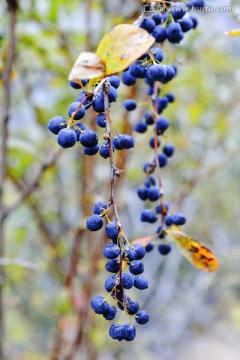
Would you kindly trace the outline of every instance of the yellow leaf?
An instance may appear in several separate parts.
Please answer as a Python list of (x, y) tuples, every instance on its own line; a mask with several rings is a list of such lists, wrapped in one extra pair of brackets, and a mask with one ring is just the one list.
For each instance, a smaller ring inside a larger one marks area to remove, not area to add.
[(180, 251), (190, 262), (194, 266), (200, 270), (211, 272), (217, 271), (218, 267), (218, 261), (214, 254), (206, 247), (202, 244), (187, 235), (176, 226), (173, 226), (168, 229), (164, 231), (175, 241)]
[(233, 30), (226, 32), (227, 35), (232, 36), (240, 36), (240, 29), (235, 29), (237, 30)]
[(104, 75), (105, 73), (105, 65), (104, 63), (99, 56), (94, 53), (90, 52), (82, 52), (78, 57), (70, 73), (68, 78), (70, 82), (71, 81), (76, 82), (81, 79), (89, 79), (98, 78)]
[(96, 52), (99, 57), (103, 60), (106, 65), (106, 76), (116, 73), (120, 72), (124, 70), (129, 67), (129, 65), (135, 61), (145, 53), (153, 44), (155, 40), (146, 30), (139, 28), (133, 25), (124, 24), (118, 25), (111, 31), (103, 37), (98, 47)]

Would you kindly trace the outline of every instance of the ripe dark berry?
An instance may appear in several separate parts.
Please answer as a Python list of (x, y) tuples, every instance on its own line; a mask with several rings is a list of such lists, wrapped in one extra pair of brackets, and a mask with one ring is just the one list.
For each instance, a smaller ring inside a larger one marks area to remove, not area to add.
[(159, 43), (164, 42), (164, 41), (166, 38), (166, 31), (165, 27), (161, 25), (157, 25), (154, 30), (153, 29), (152, 35), (155, 39), (157, 43)]
[(164, 154), (158, 154), (158, 159), (160, 168), (165, 167), (167, 165), (168, 161), (168, 159), (166, 155)]
[(148, 313), (147, 312), (142, 310), (143, 311), (139, 311), (136, 315), (135, 318), (137, 323), (143, 325), (149, 322), (150, 317)]
[(163, 214), (162, 213), (166, 214), (168, 212), (169, 208), (169, 204), (165, 201), (164, 200), (163, 204), (159, 204), (156, 208), (156, 212), (159, 214)]
[(109, 335), (114, 339), (120, 341), (124, 339), (126, 335), (126, 330), (125, 325), (116, 324), (112, 324), (110, 327), (109, 331)]
[(109, 308), (109, 304), (107, 303), (103, 297), (99, 296), (96, 296), (91, 299), (91, 306), (95, 313), (99, 314), (103, 314), (107, 312)]
[(134, 129), (135, 131), (139, 133), (144, 133), (146, 132), (148, 127), (146, 123), (143, 121), (139, 121), (135, 124)]
[(192, 29), (194, 25), (193, 22), (190, 17), (189, 18), (185, 18), (181, 19), (179, 23), (180, 23), (181, 28), (183, 32), (186, 32)]
[(117, 281), (118, 281), (117, 277), (113, 275), (112, 275), (108, 277), (105, 282), (105, 289), (109, 292), (113, 291), (113, 288), (117, 285)]
[(140, 26), (140, 28), (142, 28), (149, 32), (150, 34), (153, 31), (156, 25), (155, 21), (154, 20), (149, 18), (145, 18), (142, 22)]
[(141, 222), (144, 222), (155, 223), (158, 219), (155, 212), (148, 209), (146, 209), (141, 212), (141, 219), (140, 217)]
[(106, 118), (105, 114), (101, 113), (102, 114), (98, 114), (96, 118), (96, 122), (99, 127), (104, 128), (106, 127)]
[(107, 224), (106, 229), (106, 233), (109, 238), (114, 241), (117, 241), (118, 239), (119, 234), (119, 230), (117, 226), (116, 221), (111, 221), (111, 222)]
[(174, 156), (173, 155), (175, 151), (175, 149), (173, 145), (171, 144), (168, 144), (164, 145), (163, 149), (163, 153), (168, 157)]
[(83, 104), (78, 110), (78, 106), (79, 107), (81, 103), (77, 102), (75, 102), (71, 104), (68, 109), (68, 113), (69, 117), (72, 117), (76, 110), (77, 111), (75, 115), (74, 116), (74, 120), (79, 120), (83, 118), (85, 114), (86, 110), (85, 111), (85, 107)]
[(174, 23), (169, 24), (166, 31), (167, 39), (172, 43), (178, 43), (183, 39), (184, 35), (182, 31), (181, 27), (179, 23), (174, 22)]
[(110, 244), (106, 244), (103, 249), (103, 252), (102, 252), (104, 256), (108, 259), (115, 259), (119, 256), (120, 252), (120, 249), (116, 244), (112, 243), (108, 243)]
[(168, 244), (164, 245), (166, 244), (162, 244), (158, 246), (158, 249), (161, 255), (165, 255), (169, 254), (171, 250), (171, 246)]
[(88, 230), (92, 231), (96, 231), (100, 230), (103, 226), (104, 222), (102, 218), (97, 215), (93, 215), (91, 216), (87, 219), (86, 226)]
[(146, 251), (147, 252), (151, 252), (154, 248), (154, 246), (151, 242), (145, 247)]
[(119, 271), (120, 265), (118, 260), (114, 259), (112, 260), (108, 260), (105, 265), (106, 270), (109, 272), (113, 273), (117, 273)]
[(144, 247), (142, 245), (138, 244), (134, 244), (133, 247), (128, 250), (128, 256), (130, 260), (140, 260), (146, 255), (146, 251)]
[(113, 139), (113, 144), (115, 149), (118, 150), (123, 150), (123, 147), (121, 141), (121, 137), (119, 136), (115, 136)]
[(136, 314), (138, 312), (139, 308), (139, 304), (136, 302), (135, 302), (128, 297), (126, 297), (127, 301), (126, 308), (129, 314), (132, 315)]
[(84, 130), (84, 133), (81, 133), (79, 140), (82, 145), (87, 148), (90, 148), (95, 147), (98, 143), (98, 137), (96, 133), (92, 130), (91, 129), (88, 129)]
[(156, 25), (158, 25), (162, 23), (163, 22), (163, 18), (162, 14), (158, 13), (157, 13), (153, 15), (153, 20), (155, 21)]
[[(169, 102), (171, 102), (171, 103), (175, 101), (175, 97), (172, 93), (168, 93), (167, 95), (166, 93), (166, 97), (167, 97)], [(175, 73), (176, 75), (176, 70)]]
[(69, 148), (75, 145), (75, 144), (77, 140), (77, 136), (75, 131), (71, 129), (63, 129), (59, 131), (57, 139), (59, 145), (64, 148)]
[(147, 75), (151, 80), (156, 81), (160, 81), (164, 80), (164, 79), (166, 75), (166, 70), (164, 66), (160, 64), (156, 64), (149, 67), (147, 71)]
[(170, 124), (169, 125), (169, 121), (166, 118), (162, 117), (161, 117), (156, 120), (156, 128), (159, 135), (163, 134), (168, 128)]
[(170, 10), (172, 15), (175, 20), (179, 20), (180, 19), (186, 14), (187, 10), (187, 9), (184, 3), (180, 2), (176, 2), (175, 4), (171, 5)]
[(137, 275), (138, 275), (144, 272), (144, 264), (141, 262), (137, 260), (135, 260), (131, 262), (129, 266), (129, 270), (132, 274)]
[(148, 174), (154, 173), (153, 172), (155, 169), (155, 164), (153, 163), (148, 162), (146, 163), (145, 163), (143, 167), (143, 171)]
[[(159, 48), (151, 48), (150, 51), (155, 60), (159, 62), (162, 62), (163, 58), (163, 51)], [(148, 54), (147, 57), (148, 61), (150, 58), (150, 54)]]
[(146, 112), (145, 112), (144, 116), (145, 120), (148, 125), (153, 125), (154, 123), (154, 114), (148, 111)]
[(186, 217), (184, 215), (180, 213), (175, 213), (177, 214), (172, 215), (172, 220), (173, 224), (174, 224), (178, 226), (184, 225), (186, 222)]
[(134, 77), (135, 78), (143, 78), (145, 77), (147, 68), (144, 66), (141, 65), (143, 64), (139, 61), (138, 61), (134, 63), (129, 67), (129, 71), (130, 75)]
[(167, 226), (171, 226), (173, 224), (173, 220), (172, 216), (168, 216), (165, 220), (166, 227)]
[(148, 176), (146, 181), (145, 181), (144, 185), (149, 188), (151, 186), (152, 186), (156, 185), (156, 179), (152, 176)]
[(193, 23), (193, 29), (195, 29), (197, 27), (198, 23), (198, 21), (196, 17), (192, 15), (189, 17), (192, 21)]
[(130, 324), (123, 325), (125, 326), (125, 333), (124, 340), (129, 341), (133, 341), (135, 338), (136, 334), (136, 330), (135, 326)]
[(110, 321), (114, 319), (116, 315), (117, 311), (116, 307), (110, 306), (109, 305), (108, 311), (105, 313), (103, 315), (105, 319)]
[(93, 101), (92, 106), (94, 110), (98, 113), (103, 113), (105, 109), (104, 106), (104, 98), (103, 93), (100, 93), (100, 96)]
[(127, 272), (122, 274), (122, 283), (124, 288), (127, 289), (131, 289), (133, 287), (134, 281), (133, 275), (129, 272)]
[(127, 134), (124, 134), (120, 136), (120, 140), (119, 141), (123, 148), (125, 149), (129, 149), (134, 147), (135, 143), (135, 142), (132, 136), (131, 136)]
[(174, 68), (170, 65), (165, 65), (165, 68), (166, 72), (165, 76), (163, 80), (163, 82), (167, 82), (172, 80), (176, 75)]
[(140, 290), (143, 290), (148, 288), (148, 280), (140, 275), (139, 276), (135, 276), (134, 281), (134, 287), (135, 287)]
[(157, 186), (153, 186), (149, 188), (148, 193), (148, 199), (153, 202), (159, 199), (160, 198), (160, 194), (159, 189)]
[(123, 103), (124, 108), (128, 111), (132, 111), (135, 110), (137, 106), (136, 101), (135, 101), (131, 99), (126, 99)]
[(111, 76), (110, 76), (109, 80), (111, 85), (116, 89), (120, 86), (120, 80), (118, 76), (114, 75), (113, 75)]
[(88, 148), (84, 147), (84, 155), (92, 156), (98, 153), (99, 149), (99, 145), (97, 143), (97, 145), (91, 148)]
[(135, 84), (136, 82), (136, 78), (132, 76), (129, 72), (130, 71), (125, 71), (124, 73), (123, 71), (122, 80), (122, 81), (125, 85), (130, 86)]
[[(81, 129), (83, 132), (86, 128), (86, 126), (84, 124), (80, 123), (77, 123), (75, 124), (77, 128)], [(77, 137), (77, 141), (78, 141), (80, 137), (81, 131), (79, 130), (74, 129), (76, 132)]]
[(60, 116), (56, 116), (52, 118), (51, 118), (48, 124), (48, 128), (52, 133), (57, 135), (61, 129), (66, 128), (66, 119)]
[(106, 210), (108, 207), (108, 205), (106, 203), (102, 202), (98, 202), (94, 204), (93, 209), (93, 213), (99, 215), (101, 215), (105, 209)]
[(118, 95), (118, 93), (116, 89), (114, 88), (116, 87), (110, 86), (110, 88), (108, 92), (108, 98), (110, 103), (112, 102), (116, 102)]
[[(109, 143), (106, 141), (107, 142), (103, 142), (100, 148), (100, 151), (99, 152), (102, 157), (106, 159), (110, 157), (110, 152)], [(115, 150), (113, 146), (113, 151)]]
[(139, 198), (144, 201), (147, 199), (148, 195), (148, 187), (147, 189), (144, 185), (143, 187), (139, 187), (137, 191)]

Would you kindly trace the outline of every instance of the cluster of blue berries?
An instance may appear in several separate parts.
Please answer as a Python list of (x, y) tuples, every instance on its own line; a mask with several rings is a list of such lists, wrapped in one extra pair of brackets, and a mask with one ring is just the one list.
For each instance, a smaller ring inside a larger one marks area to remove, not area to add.
[[(87, 228), (91, 231), (96, 231), (102, 228), (104, 223), (104, 217), (107, 217), (108, 222), (105, 229), (107, 237), (109, 238), (110, 242), (106, 244), (103, 250), (103, 255), (107, 260), (105, 269), (112, 274), (105, 280), (105, 288), (110, 295), (106, 298), (95, 296), (91, 301), (91, 306), (96, 314), (101, 314), (107, 320), (113, 320), (116, 316), (117, 312), (117, 308), (123, 312), (130, 320), (128, 324), (122, 324), (118, 321), (110, 326), (109, 333), (112, 338), (120, 341), (123, 340), (130, 341), (134, 340), (136, 333), (136, 327), (130, 323), (133, 316), (137, 323), (143, 325), (149, 321), (149, 314), (145, 311), (139, 309), (139, 304), (126, 295), (126, 291), (134, 287), (140, 290), (148, 289), (148, 280), (141, 275), (144, 271), (144, 265), (141, 261), (147, 253), (145, 247), (139, 244), (130, 245), (122, 230), (121, 226), (115, 221), (109, 221), (107, 214), (109, 209), (109, 205), (103, 202), (99, 202), (94, 204), (93, 210), (94, 214), (87, 219)], [(119, 317), (122, 318), (123, 314)]]

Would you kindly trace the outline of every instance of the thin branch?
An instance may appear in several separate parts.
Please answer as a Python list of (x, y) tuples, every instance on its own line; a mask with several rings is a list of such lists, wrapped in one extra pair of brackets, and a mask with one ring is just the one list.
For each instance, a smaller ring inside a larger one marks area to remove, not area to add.
[(53, 155), (49, 161), (42, 165), (39, 171), (31, 183), (28, 184), (22, 191), (19, 197), (13, 205), (6, 209), (5, 210), (2, 214), (2, 218), (5, 220), (12, 212), (16, 210), (19, 206), (34, 190), (39, 184), (43, 176), (48, 169), (55, 165), (61, 155), (62, 155), (63, 151), (62, 149), (58, 149)]

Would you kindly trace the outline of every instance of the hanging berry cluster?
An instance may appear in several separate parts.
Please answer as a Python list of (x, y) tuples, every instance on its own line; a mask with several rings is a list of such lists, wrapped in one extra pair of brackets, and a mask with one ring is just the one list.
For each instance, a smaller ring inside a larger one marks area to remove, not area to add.
[[(137, 243), (132, 244), (128, 241), (119, 217), (114, 189), (115, 177), (121, 175), (121, 170), (115, 166), (114, 157), (114, 152), (133, 148), (135, 144), (134, 138), (127, 134), (112, 134), (115, 129), (110, 114), (110, 105), (117, 100), (120, 83), (120, 78), (114, 74), (95, 81), (84, 79), (69, 82), (72, 87), (81, 91), (76, 100), (68, 108), (69, 120), (57, 115), (49, 121), (48, 127), (51, 132), (57, 135), (58, 144), (64, 148), (73, 147), (78, 141), (83, 147), (84, 154), (90, 156), (98, 154), (105, 159), (109, 159), (110, 165), (110, 197), (108, 201), (95, 203), (93, 209), (93, 214), (87, 219), (86, 226), (89, 231), (98, 231), (106, 225), (105, 230), (109, 241), (103, 249), (103, 255), (107, 260), (105, 267), (111, 275), (106, 279), (105, 289), (110, 294), (106, 297), (96, 296), (91, 299), (91, 307), (96, 314), (101, 314), (107, 320), (115, 320), (117, 309), (122, 311), (120, 318), (110, 326), (109, 334), (114, 339), (131, 341), (135, 339), (136, 331), (132, 318), (139, 324), (146, 324), (149, 320), (149, 314), (139, 308), (139, 304), (128, 295), (128, 290), (134, 287), (140, 290), (148, 289), (148, 280), (143, 276), (144, 266), (142, 260), (147, 253), (153, 249), (154, 245), (150, 242), (144, 245)], [(122, 74), (122, 83), (128, 86), (134, 85), (138, 79), (143, 79), (147, 85), (147, 94), (150, 98), (150, 109), (145, 112), (142, 119), (136, 122), (134, 129), (139, 133), (145, 133), (148, 127), (152, 126), (152, 135), (148, 142), (153, 153), (152, 160), (144, 164), (143, 169), (147, 177), (143, 186), (139, 187), (137, 191), (139, 198), (151, 205), (150, 209), (146, 208), (141, 213), (141, 221), (151, 223), (159, 222), (156, 232), (158, 237), (164, 242), (159, 245), (159, 252), (163, 255), (169, 254), (171, 248), (166, 239), (167, 233), (166, 229), (174, 225), (179, 226), (185, 224), (186, 218), (182, 213), (169, 214), (169, 204), (165, 201), (161, 175), (161, 169), (166, 166), (168, 162), (174, 154), (174, 146), (170, 143), (163, 144), (166, 132), (170, 124), (168, 119), (162, 116), (162, 112), (175, 99), (172, 93), (162, 94), (162, 88), (177, 75), (176, 65), (164, 64), (163, 44), (166, 40), (173, 44), (178, 43), (183, 39), (184, 33), (197, 27), (197, 21), (195, 17), (189, 14), (189, 9), (195, 6), (200, 7), (204, 5), (203, 0), (194, 0), (186, 5), (182, 3), (171, 3), (162, 1), (163, 9), (157, 13), (142, 14), (139, 23), (140, 28), (146, 30), (155, 40), (156, 44), (128, 67)], [(90, 107), (97, 113), (96, 122), (99, 128), (104, 130), (100, 137), (95, 131), (86, 127), (82, 120)], [(122, 104), (127, 111), (134, 111), (138, 105), (134, 99), (128, 99)], [(115, 219), (109, 219), (109, 211), (112, 207)], [(153, 211), (151, 203), (155, 203)], [(127, 324), (122, 320), (127, 318)], [(162, 152), (158, 151), (162, 145)]]

